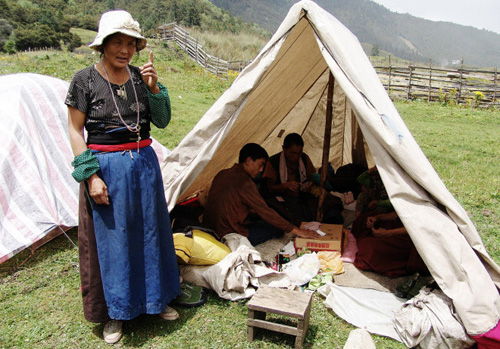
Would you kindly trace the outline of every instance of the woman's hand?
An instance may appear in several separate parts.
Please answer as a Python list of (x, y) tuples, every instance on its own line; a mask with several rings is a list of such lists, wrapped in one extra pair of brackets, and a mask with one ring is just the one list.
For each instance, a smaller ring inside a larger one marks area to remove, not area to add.
[(394, 235), (395, 234), (392, 234), (391, 230), (388, 230), (384, 228), (373, 228), (372, 226), (372, 232), (373, 236), (378, 237), (386, 237)]
[(368, 217), (366, 222), (366, 226), (371, 229), (375, 224), (378, 220), (379, 217), (377, 216), (371, 216), (369, 217)]
[(87, 181), (89, 188), (89, 194), (94, 200), (97, 204), (109, 205), (109, 199), (107, 187), (103, 180), (96, 174), (93, 174)]
[(149, 61), (145, 64), (139, 68), (142, 78), (145, 83), (152, 94), (157, 94), (161, 92), (157, 84), (158, 80), (158, 76), (153, 64), (153, 51), (149, 51)]

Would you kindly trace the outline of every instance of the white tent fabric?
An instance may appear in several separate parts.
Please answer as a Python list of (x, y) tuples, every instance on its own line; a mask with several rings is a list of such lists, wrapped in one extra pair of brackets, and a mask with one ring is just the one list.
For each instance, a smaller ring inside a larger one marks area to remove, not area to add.
[[(73, 155), (69, 141), (67, 122), (67, 108), (64, 102), (69, 84), (62, 80), (42, 75), (24, 74), (0, 75), (0, 143), (0, 264), (15, 254), (39, 241), (54, 230), (61, 231), (78, 224), (78, 185), (71, 175)], [(161, 162), (170, 151), (157, 142), (152, 143)]]
[(284, 135), (293, 132), (301, 133), (305, 142), (304, 150), (316, 166), (320, 167), (325, 123), (328, 78), (330, 71), (335, 79), (333, 102), (333, 123), (331, 136), (330, 161), (335, 169), (347, 163), (376, 164), (391, 200), (419, 252), (439, 286), (451, 299), (469, 334), (482, 334), (496, 326), (500, 317), (500, 299), (497, 287), (500, 286), (500, 269), (487, 253), (479, 235), (465, 211), (449, 192), (419, 147), (396, 110), (356, 37), (335, 18), (311, 1), (305, 0), (294, 5), (273, 37), (256, 58), (239, 76), (232, 85), (214, 104), (165, 160), (162, 166), (166, 196), (171, 208), (177, 203), (194, 194), (207, 191), (212, 179), (217, 172), (237, 162), (238, 151), (245, 143), (254, 142), (263, 145), (270, 154), (280, 151)]

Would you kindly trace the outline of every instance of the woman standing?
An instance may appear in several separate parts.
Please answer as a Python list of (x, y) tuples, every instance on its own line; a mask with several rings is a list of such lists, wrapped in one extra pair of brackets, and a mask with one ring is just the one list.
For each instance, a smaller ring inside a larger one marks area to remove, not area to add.
[[(169, 217), (158, 160), (150, 144), (150, 122), (163, 129), (170, 121), (170, 102), (167, 89), (159, 83), (151, 51), (148, 62), (140, 68), (128, 65), (134, 54), (146, 47), (146, 40), (140, 33), (139, 25), (127, 11), (108, 11), (102, 15), (97, 36), (90, 47), (101, 53), (101, 61), (76, 73), (69, 88), (66, 103), (68, 107), (70, 140), (75, 157), (73, 162), (75, 179), (80, 182), (79, 249), (82, 290), (85, 318), (92, 322), (106, 322), (103, 333), (106, 343), (117, 343), (122, 336), (122, 321), (132, 319), (141, 314), (158, 314), (166, 320), (178, 319), (178, 313), (168, 305), (180, 292), (179, 276), (173, 243)], [(85, 141), (84, 127), (88, 133)]]

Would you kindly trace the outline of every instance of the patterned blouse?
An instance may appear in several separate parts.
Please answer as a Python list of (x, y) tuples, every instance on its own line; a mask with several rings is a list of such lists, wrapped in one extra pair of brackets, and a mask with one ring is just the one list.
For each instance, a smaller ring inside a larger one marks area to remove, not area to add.
[[(128, 125), (135, 124), (137, 120), (137, 104), (132, 83), (135, 87), (139, 108), (140, 139), (148, 139), (150, 135), (150, 124), (151, 118), (147, 87), (142, 79), (138, 68), (130, 65), (131, 78), (123, 86), (108, 82), (97, 70), (93, 65), (77, 72), (70, 83), (65, 104), (81, 111), (86, 115), (85, 126), (88, 133), (87, 144), (119, 144), (137, 141), (137, 133), (129, 132), (122, 122), (117, 111), (117, 107), (122, 118)], [(110, 86), (116, 102), (116, 106), (111, 96)]]

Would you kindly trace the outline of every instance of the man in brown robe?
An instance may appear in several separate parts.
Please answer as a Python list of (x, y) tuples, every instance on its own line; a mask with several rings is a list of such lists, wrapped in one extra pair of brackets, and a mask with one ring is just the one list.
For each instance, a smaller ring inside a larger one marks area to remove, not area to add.
[[(239, 163), (235, 164), (230, 168), (221, 171), (214, 177), (205, 208), (204, 223), (214, 230), (220, 238), (229, 233), (237, 233), (247, 237), (254, 246), (289, 231), (296, 236), (311, 237), (318, 237), (314, 231), (300, 229), (282, 217), (268, 206), (260, 194), (255, 183), (252, 179), (256, 177), (263, 171), (268, 155), (264, 148), (254, 143), (248, 143), (239, 152)], [(252, 220), (252, 216), (260, 218), (258, 221)]]
[[(265, 197), (267, 204), (278, 212), (286, 219), (298, 225), (302, 222), (315, 221), (317, 217), (318, 203), (319, 198), (313, 194), (312, 189), (314, 181), (313, 177), (317, 178), (316, 184), (319, 185), (319, 176), (309, 156), (303, 152), (304, 144), (303, 138), (298, 133), (290, 133), (284, 139), (282, 151), (271, 156), (265, 167), (262, 177), (262, 185), (261, 194)], [(343, 208), (342, 202), (336, 197), (327, 193), (323, 205), (323, 223), (342, 224), (343, 220), (340, 213)]]

